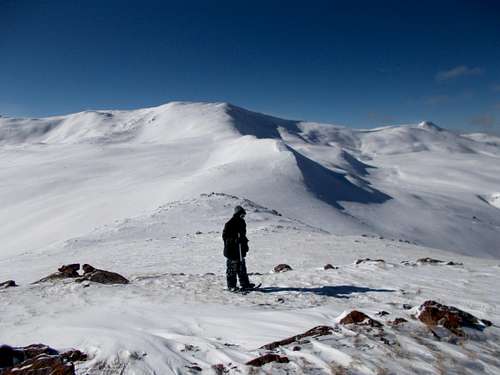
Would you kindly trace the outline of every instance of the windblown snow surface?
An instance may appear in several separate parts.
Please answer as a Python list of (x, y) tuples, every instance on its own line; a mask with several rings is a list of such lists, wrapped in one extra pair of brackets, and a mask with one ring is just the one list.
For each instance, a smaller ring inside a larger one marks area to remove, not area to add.
[[(0, 282), (12, 278), (22, 286), (0, 290), (0, 343), (18, 346), (41, 342), (57, 348), (75, 347), (90, 354), (90, 360), (77, 365), (78, 374), (337, 374), (497, 374), (500, 370), (500, 337), (497, 287), (500, 282), (500, 147), (498, 141), (483, 134), (459, 135), (428, 123), (359, 130), (323, 124), (283, 120), (222, 103), (177, 103), (133, 111), (90, 111), (64, 116), (39, 119), (0, 118)], [(225, 291), (225, 263), (222, 253), (221, 229), (238, 203), (246, 207), (250, 252), (246, 261), (252, 281), (263, 284), (262, 290), (243, 295)], [(467, 330), (465, 338), (438, 338), (422, 323), (412, 318), (419, 304), (429, 299), (460, 308), (495, 324), (482, 331)], [(29, 284), (55, 271), (60, 265), (77, 262), (120, 273), (132, 281), (127, 285), (104, 285), (66, 281)], [(267, 352), (262, 345), (307, 331), (317, 325), (334, 326), (333, 334), (278, 348), (275, 353), (289, 357), (290, 363), (271, 363), (257, 369), (244, 363)], [(355, 308), (384, 323), (384, 341), (371, 331), (339, 324), (339, 317)], [(464, 265), (404, 265), (424, 256), (457, 262)], [(288, 263), (294, 270), (284, 273), (270, 272), (277, 263)], [(394, 327), (386, 321), (402, 316), (410, 322)], [(386, 261), (354, 264), (360, 258), (382, 259)], [(336, 265), (337, 269), (323, 270), (325, 263)], [(382, 310), (390, 313), (385, 317), (375, 315)], [(224, 371), (211, 367), (220, 363)]]

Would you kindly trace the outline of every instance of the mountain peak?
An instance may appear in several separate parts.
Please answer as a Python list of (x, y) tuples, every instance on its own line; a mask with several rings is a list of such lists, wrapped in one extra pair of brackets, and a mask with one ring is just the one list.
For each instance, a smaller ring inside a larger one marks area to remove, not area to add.
[(418, 124), (418, 128), (427, 130), (436, 131), (442, 131), (444, 130), (432, 122), (428, 121), (423, 121)]

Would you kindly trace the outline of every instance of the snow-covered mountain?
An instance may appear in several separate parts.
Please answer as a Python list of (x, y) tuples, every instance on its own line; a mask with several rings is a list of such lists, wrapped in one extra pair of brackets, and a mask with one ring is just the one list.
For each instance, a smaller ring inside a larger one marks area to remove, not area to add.
[[(41, 119), (0, 119), (0, 344), (19, 346), (42, 342), (58, 349), (77, 348), (89, 355), (87, 360), (76, 364), (76, 374), (216, 374), (497, 374), (500, 370), (500, 337), (498, 303), (500, 241), (500, 148), (498, 139), (482, 134), (459, 135), (429, 123), (359, 130), (331, 125), (279, 119), (222, 103), (170, 103), (159, 107), (128, 111), (93, 111)], [(245, 207), (250, 249), (247, 261), (251, 279), (264, 287), (245, 296), (225, 290), (225, 263), (222, 253), (221, 229), (237, 204)], [(480, 324), (457, 330), (442, 322), (435, 326), (417, 318), (426, 299), (458, 307), (481, 319)], [(84, 263), (125, 275), (130, 284), (108, 285), (72, 277), (31, 284), (70, 263)], [(355, 309), (377, 320), (351, 324), (342, 321)], [(247, 362), (271, 352), (276, 360), (261, 367), (249, 366)], [(287, 262), (293, 269), (284, 273), (273, 272), (274, 265)], [(271, 349), (269, 343), (293, 336), (292, 340)], [(296, 336), (318, 326), (323, 333)], [(5, 288), (8, 279), (13, 279), (21, 286)]]
[(500, 254), (500, 214), (497, 197), (500, 192), (500, 147), (493, 137), (490, 141), (483, 135), (458, 135), (428, 122), (366, 130), (358, 130), (326, 124), (285, 120), (253, 112), (225, 103), (189, 103), (175, 102), (157, 107), (130, 111), (87, 111), (70, 115), (38, 119), (0, 118), (0, 196), (3, 203), (0, 209), (0, 236), (3, 240), (2, 256), (39, 248), (86, 232), (115, 220), (146, 213), (167, 202), (215, 191), (246, 197), (308, 224), (338, 235), (367, 234), (402, 240), (464, 254), (498, 258)]

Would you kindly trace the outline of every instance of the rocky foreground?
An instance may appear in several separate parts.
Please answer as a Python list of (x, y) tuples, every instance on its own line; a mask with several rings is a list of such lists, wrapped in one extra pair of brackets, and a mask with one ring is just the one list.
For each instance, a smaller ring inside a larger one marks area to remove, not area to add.
[[(183, 365), (183, 373), (202, 373), (206, 372), (218, 374), (237, 373), (254, 373), (253, 367), (287, 373), (300, 370), (309, 373), (323, 373), (326, 365), (334, 373), (359, 373), (348, 360), (349, 352), (375, 350), (397, 361), (412, 355), (404, 349), (411, 342), (428, 350), (431, 354), (440, 356), (444, 366), (447, 360), (443, 353), (439, 354), (439, 345), (445, 344), (465, 348), (472, 343), (480, 344), (483, 350), (490, 350), (487, 337), (482, 331), (494, 325), (490, 320), (479, 318), (461, 309), (428, 299), (419, 306), (403, 304), (404, 316), (396, 316), (384, 310), (378, 311), (375, 318), (359, 310), (346, 311), (335, 319), (332, 324), (315, 326), (305, 332), (264, 344), (257, 349), (254, 357), (241, 363), (231, 362), (212, 363), (208, 366), (193, 360), (201, 348), (191, 344), (185, 344), (180, 352), (192, 354), (193, 358)], [(127, 362), (118, 366), (94, 361), (96, 356), (76, 349), (66, 350), (57, 350), (43, 344), (32, 344), (25, 347), (0, 346), (0, 375), (32, 375), (44, 373), (56, 375), (74, 375), (80, 373), (118, 373), (118, 367), (124, 365), (120, 373), (127, 368)], [(117, 273), (99, 269), (87, 264), (82, 265), (83, 274), (79, 273), (80, 263), (60, 266), (57, 271), (33, 283), (33, 285), (47, 284), (51, 287), (66, 287), (71, 283), (80, 284), (87, 288), (95, 284), (121, 285), (126, 289), (131, 281)], [(460, 262), (446, 262), (431, 258), (422, 258), (415, 262), (403, 261), (403, 267), (428, 264), (432, 265), (463, 266)], [(362, 258), (355, 261), (354, 266), (366, 264), (385, 265), (385, 259)], [(294, 272), (290, 265), (282, 263), (274, 266), (272, 274)], [(273, 287), (264, 287), (253, 292), (254, 295), (272, 293)], [(324, 272), (334, 272), (340, 268), (327, 263), (323, 268)], [(5, 288), (18, 286), (13, 280), (0, 283)], [(140, 276), (132, 282), (139, 284), (146, 279)], [(376, 367), (376, 372), (384, 372), (384, 366)], [(275, 302), (284, 303), (284, 297), (279, 297)], [(223, 343), (228, 347), (237, 347), (238, 345)], [(364, 372), (372, 372), (367, 365)], [(22, 289), (16, 287), (16, 292), (22, 293)], [(252, 276), (264, 276), (261, 272)], [(188, 276), (178, 273), (177, 277)], [(204, 276), (217, 276), (212, 273)], [(287, 298), (294, 298), (289, 293)]]

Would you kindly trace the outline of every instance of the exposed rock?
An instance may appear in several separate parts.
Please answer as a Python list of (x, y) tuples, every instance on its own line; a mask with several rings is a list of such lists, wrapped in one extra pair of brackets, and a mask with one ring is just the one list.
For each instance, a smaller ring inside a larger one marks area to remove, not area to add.
[(383, 310), (377, 313), (375, 314), (378, 316), (384, 316), (389, 315), (389, 312)]
[(492, 326), (493, 324), (492, 322), (486, 319), (479, 319), (480, 322), (484, 325), (488, 327)]
[(338, 269), (338, 267), (334, 266), (331, 264), (327, 264), (324, 266), (324, 270), (334, 269)]
[(403, 309), (408, 310), (412, 309), (413, 307), (412, 305), (408, 304), (403, 304), (402, 307)]
[(64, 265), (59, 268), (58, 271), (67, 277), (77, 277), (79, 276), (78, 272), (80, 268), (80, 264), (77, 263), (75, 264)]
[(15, 349), (22, 351), (25, 355), (26, 359), (35, 357), (41, 354), (54, 355), (58, 355), (59, 353), (58, 351), (46, 345), (42, 344), (33, 344), (25, 347), (17, 348)]
[(57, 280), (69, 278), (75, 278), (79, 277), (78, 271), (80, 268), (80, 264), (68, 264), (70, 265), (65, 265), (61, 266), (58, 270), (58, 272), (54, 273), (35, 282), (33, 284), (41, 283), (44, 282)]
[(274, 272), (284, 272), (291, 271), (292, 269), (292, 267), (287, 264), (280, 264), (274, 267)]
[(77, 281), (82, 281), (86, 280), (98, 283), (107, 284), (128, 284), (129, 280), (117, 273), (99, 269), (97, 269), (92, 266), (88, 264), (84, 264), (82, 268), (85, 274)]
[(370, 332), (372, 337), (379, 340), (387, 345), (396, 345), (397, 341), (389, 336), (389, 338), (387, 334), (382, 323), (378, 321), (373, 319), (364, 313), (356, 310), (353, 310), (342, 318), (338, 323), (345, 325), (354, 325), (354, 327), (350, 327), (350, 329), (357, 327), (362, 327), (365, 333)]
[(362, 312), (355, 310), (353, 310), (339, 321), (342, 324), (349, 324), (364, 325), (372, 327), (382, 327), (382, 323), (379, 322), (371, 318), (367, 315)]
[(14, 287), (18, 286), (15, 282), (14, 280), (7, 280), (7, 281), (0, 283), (0, 289), (5, 289), (10, 287)]
[(424, 323), (430, 326), (442, 326), (459, 336), (463, 336), (464, 334), (462, 328), (467, 327), (481, 330), (486, 326), (490, 326), (493, 324), (489, 321), (479, 319), (471, 314), (452, 306), (443, 305), (435, 301), (430, 300), (424, 302), (419, 308), (417, 318)]
[(92, 266), (88, 264), (84, 264), (82, 267), (82, 269), (84, 273), (84, 275), (87, 274), (89, 274), (95, 271), (97, 271), (95, 270), (97, 269)]
[(285, 363), (289, 363), (289, 359), (288, 358), (284, 356), (280, 356), (276, 354), (266, 354), (260, 357), (259, 357), (247, 362), (246, 365), (260, 367), (268, 363), (272, 362)]
[(75, 375), (75, 369), (73, 363), (69, 362), (65, 362), (61, 356), (55, 355), (41, 354), (33, 358), (28, 359), (17, 365), (6, 369), (2, 373), (2, 375), (36, 375), (40, 374), (59, 375)]
[(21, 351), (7, 345), (0, 345), (0, 369), (4, 368), (11, 367), (25, 360), (25, 354)]
[(61, 354), (56, 350), (45, 345), (41, 344), (34, 344), (24, 347), (13, 347), (6, 345), (0, 346), (0, 369), (4, 371), (0, 373), (3, 375), (36, 375), (40, 374), (61, 375), (72, 375), (76, 373), (72, 362), (87, 360), (87, 355), (78, 350), (71, 350)]
[(301, 347), (299, 346), (294, 346), (292, 349), (292, 351), (301, 351)]
[(417, 264), (434, 264), (432, 265), (441, 264), (455, 266), (460, 266), (464, 264), (462, 263), (450, 261), (446, 262), (441, 260), (435, 259), (428, 257), (424, 258), (421, 258), (416, 261)]
[(187, 368), (192, 371), (201, 372), (202, 370), (202, 368), (196, 364), (194, 362), (193, 364), (189, 366), (184, 366)]
[(306, 337), (315, 337), (329, 335), (333, 330), (333, 328), (329, 326), (317, 326), (306, 332), (301, 334), (297, 335), (281, 340), (270, 343), (263, 346), (260, 348), (263, 349), (272, 350), (278, 347), (290, 344), (290, 343), (297, 342), (302, 339)]
[(386, 262), (382, 259), (377, 259), (363, 258), (365, 259), (360, 259), (356, 260), (355, 264), (357, 265), (363, 263), (375, 262), (376, 263), (384, 263)]
[(214, 371), (216, 375), (223, 375), (226, 371), (226, 369), (224, 365), (222, 364), (214, 364), (216, 365), (212, 365), (211, 367)]
[[(185, 344), (184, 347), (184, 349), (181, 349), (181, 352), (194, 351), (196, 352), (199, 351), (199, 347), (198, 347), (194, 345), (189, 344)], [(225, 344), (223, 345), (227, 345), (229, 344)], [(229, 345), (231, 345), (230, 343)]]
[(88, 360), (88, 354), (84, 353), (79, 350), (72, 349), (61, 354), (62, 357), (66, 360), (72, 362), (77, 362), (84, 361)]
[(436, 264), (443, 263), (443, 261), (437, 259), (429, 258), (431, 257), (427, 257), (425, 258), (421, 258), (416, 261), (417, 263), (430, 264)]
[(392, 321), (387, 322), (392, 325), (397, 325), (408, 322), (406, 319), (399, 317), (395, 319)]

